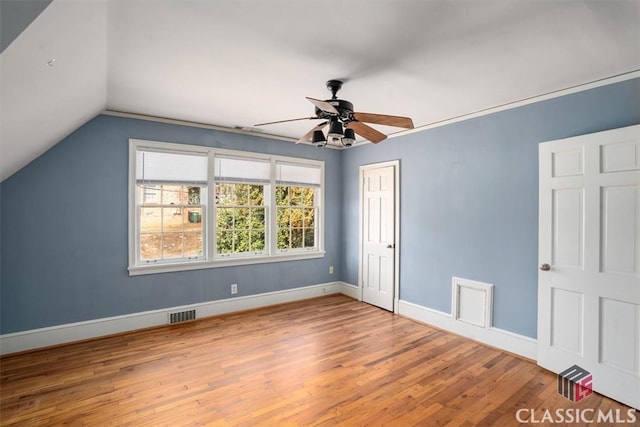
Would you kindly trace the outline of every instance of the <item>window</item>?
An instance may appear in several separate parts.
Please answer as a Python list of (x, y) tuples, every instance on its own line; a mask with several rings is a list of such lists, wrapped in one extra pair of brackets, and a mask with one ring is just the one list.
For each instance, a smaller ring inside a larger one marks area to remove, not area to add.
[(223, 256), (234, 254), (260, 254), (264, 252), (266, 245), (266, 230), (264, 198), (264, 187), (259, 185), (223, 183), (216, 183), (216, 254)]
[(149, 141), (130, 140), (130, 183), (129, 268), (130, 274), (140, 274), (179, 270), (310, 258), (323, 256), (322, 236), (323, 162), (278, 156)]
[(136, 191), (137, 195), (136, 212), (137, 234), (136, 245), (136, 259), (138, 264), (160, 263), (169, 261), (173, 262), (203, 258), (205, 250), (205, 239), (202, 220), (205, 209), (207, 181), (207, 157), (198, 153), (162, 152), (147, 150), (136, 150)]
[(317, 243), (316, 239), (317, 231), (316, 227), (318, 214), (317, 195), (320, 182), (320, 169), (309, 166), (305, 166), (276, 162), (276, 192), (277, 244), (278, 251), (305, 250), (315, 250)]
[(256, 159), (219, 156), (215, 156), (216, 244), (216, 256), (222, 257), (245, 254), (262, 255), (267, 247), (267, 220), (265, 198), (269, 188), (271, 171), (271, 163), (263, 159)]

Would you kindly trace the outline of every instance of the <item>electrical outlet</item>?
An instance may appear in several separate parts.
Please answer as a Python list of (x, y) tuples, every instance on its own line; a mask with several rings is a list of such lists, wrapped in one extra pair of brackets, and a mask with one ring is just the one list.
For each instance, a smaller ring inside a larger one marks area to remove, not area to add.
[(329, 274), (333, 274), (334, 272), (334, 268), (335, 267), (331, 266), (329, 268)]
[(231, 284), (231, 294), (237, 294), (238, 290), (238, 285), (236, 284)]

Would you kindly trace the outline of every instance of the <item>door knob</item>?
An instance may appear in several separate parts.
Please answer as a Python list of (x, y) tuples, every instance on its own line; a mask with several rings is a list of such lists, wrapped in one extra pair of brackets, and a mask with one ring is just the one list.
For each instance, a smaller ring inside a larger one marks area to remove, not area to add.
[(394, 244), (389, 244), (385, 247), (392, 249), (396, 247), (395, 246)]
[(541, 265), (540, 268), (541, 271), (548, 271), (552, 268), (551, 267), (549, 264), (545, 263)]

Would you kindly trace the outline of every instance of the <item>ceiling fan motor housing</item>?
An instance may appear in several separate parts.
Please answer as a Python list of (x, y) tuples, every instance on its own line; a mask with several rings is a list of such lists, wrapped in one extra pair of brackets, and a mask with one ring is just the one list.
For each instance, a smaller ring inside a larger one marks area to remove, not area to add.
[(316, 117), (324, 119), (329, 119), (333, 117), (337, 117), (341, 121), (344, 123), (349, 123), (347, 122), (353, 121), (353, 104), (348, 101), (340, 99), (330, 99), (325, 101), (333, 106), (337, 110), (339, 114), (332, 113), (324, 111), (316, 107), (315, 109)]

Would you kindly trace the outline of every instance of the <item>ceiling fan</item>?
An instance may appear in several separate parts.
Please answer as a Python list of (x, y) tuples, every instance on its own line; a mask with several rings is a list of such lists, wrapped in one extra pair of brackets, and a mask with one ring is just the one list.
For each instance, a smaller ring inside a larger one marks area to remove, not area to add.
[[(325, 83), (333, 98), (324, 100), (306, 97), (315, 107), (315, 116), (292, 119), (256, 124), (258, 126), (294, 121), (320, 119), (324, 121), (311, 129), (295, 143), (311, 142), (318, 147), (324, 147), (329, 139), (335, 145), (352, 146), (355, 141), (355, 133), (374, 143), (378, 143), (386, 139), (386, 135), (366, 124), (369, 123), (410, 129), (414, 127), (412, 119), (407, 117), (368, 113), (355, 112), (352, 102), (337, 98), (336, 94), (341, 89), (343, 82), (339, 80), (330, 80)], [(322, 130), (329, 124), (329, 130), (326, 138)]]

